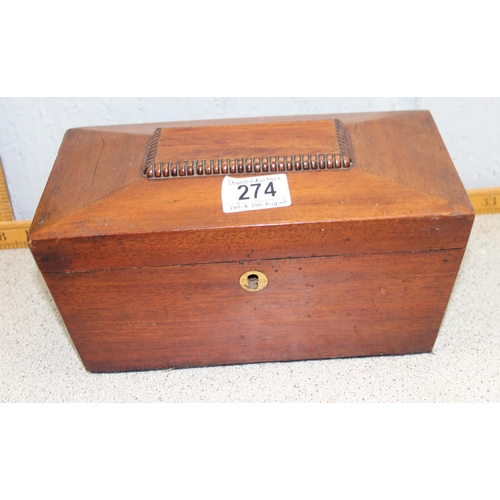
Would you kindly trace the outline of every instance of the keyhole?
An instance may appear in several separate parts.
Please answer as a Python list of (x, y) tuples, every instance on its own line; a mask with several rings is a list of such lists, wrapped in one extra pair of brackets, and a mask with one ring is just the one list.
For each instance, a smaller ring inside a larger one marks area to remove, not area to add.
[(239, 281), (240, 286), (245, 290), (251, 292), (258, 292), (264, 289), (268, 284), (268, 279), (266, 275), (260, 271), (252, 270), (253, 271), (248, 271), (240, 276)]
[(251, 274), (247, 276), (247, 279), (248, 287), (252, 289), (257, 289), (259, 285), (258, 283), (259, 281), (259, 277), (255, 274)]

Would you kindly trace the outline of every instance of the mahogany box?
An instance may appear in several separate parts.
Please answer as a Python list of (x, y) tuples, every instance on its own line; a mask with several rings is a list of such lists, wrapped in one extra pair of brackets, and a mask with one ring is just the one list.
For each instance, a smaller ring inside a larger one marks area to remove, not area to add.
[(261, 362), (430, 352), (435, 342), (475, 217), (473, 209), (430, 113), (422, 111), (355, 114), (282, 117), (77, 128), (66, 133), (29, 232), (29, 245), (85, 367), (90, 371), (105, 372)]

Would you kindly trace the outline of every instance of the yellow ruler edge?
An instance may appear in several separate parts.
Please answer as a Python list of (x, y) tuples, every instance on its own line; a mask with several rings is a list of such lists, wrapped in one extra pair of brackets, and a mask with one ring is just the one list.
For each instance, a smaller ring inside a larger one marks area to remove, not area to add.
[(31, 220), (22, 220), (20, 221), (0, 221), (0, 249), (5, 249), (24, 248), (28, 247), (27, 236), (31, 224)]
[(11, 206), (9, 196), (7, 189), (3, 167), (2, 163), (0, 158), (0, 222), (5, 220), (9, 221), (13, 219), (13, 215)]
[(493, 188), (486, 188), (468, 189), (467, 192), (473, 206), (476, 215), (500, 213), (500, 187)]
[[(31, 220), (26, 220), (16, 221), (12, 220), (10, 221), (0, 221), (0, 249), (27, 248), (27, 240), (28, 231), (31, 224)], [(493, 214), (500, 213), (500, 187), (498, 188), (482, 188), (466, 190), (477, 215), (486, 214)]]

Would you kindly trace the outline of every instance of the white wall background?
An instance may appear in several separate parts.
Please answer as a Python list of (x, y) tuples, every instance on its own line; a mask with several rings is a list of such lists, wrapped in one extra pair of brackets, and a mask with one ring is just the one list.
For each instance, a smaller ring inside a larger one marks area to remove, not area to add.
[(406, 98), (0, 98), (0, 152), (16, 219), (28, 219), (32, 218), (66, 130), (74, 127), (115, 124), (236, 117), (309, 114), (416, 109), (429, 109), (433, 115), (445, 143), (466, 188), (500, 186), (500, 98), (432, 98), (410, 97)]

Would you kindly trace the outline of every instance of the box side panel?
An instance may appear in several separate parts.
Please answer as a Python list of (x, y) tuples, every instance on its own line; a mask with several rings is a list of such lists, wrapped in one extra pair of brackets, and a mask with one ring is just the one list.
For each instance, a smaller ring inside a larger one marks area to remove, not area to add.
[[(104, 271), (86, 273), (48, 273), (45, 277), (76, 347), (87, 369), (91, 371), (104, 372), (274, 361), (428, 352), (432, 350), (464, 250), (264, 261)], [(258, 292), (248, 292), (239, 285), (239, 278), (245, 271), (258, 270), (269, 278), (269, 286)]]

